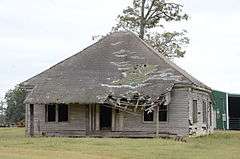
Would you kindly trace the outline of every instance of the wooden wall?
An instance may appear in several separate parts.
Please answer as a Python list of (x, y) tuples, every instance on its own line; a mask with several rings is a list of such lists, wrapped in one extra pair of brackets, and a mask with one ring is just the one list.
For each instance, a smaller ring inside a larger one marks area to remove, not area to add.
[[(69, 122), (45, 122), (45, 105), (41, 105), (37, 104), (39, 105), (34, 105), (34, 135), (43, 135), (45, 134), (49, 136), (85, 136), (89, 135), (104, 136), (132, 136), (143, 136), (147, 134), (151, 136), (155, 135), (156, 129), (156, 110), (154, 113), (154, 121), (149, 123), (143, 122), (143, 111), (138, 112), (139, 115), (135, 115), (124, 112), (113, 110), (112, 113), (112, 130), (109, 132), (101, 132), (99, 126), (100, 121), (99, 120), (99, 105), (95, 104), (91, 105), (87, 105), (71, 104), (69, 107)], [(167, 122), (159, 122), (159, 134), (173, 134), (181, 136), (188, 135), (189, 133), (189, 128), (193, 129), (195, 134), (201, 134), (208, 133), (212, 131), (212, 127), (208, 130), (203, 130), (204, 125), (202, 122), (202, 100), (211, 101), (211, 100), (208, 94), (203, 92), (186, 88), (179, 88), (173, 90), (171, 94), (171, 101), (168, 107), (168, 118)], [(198, 122), (190, 127), (189, 122), (192, 122), (192, 100), (198, 100)], [(30, 130), (29, 105), (26, 105), (26, 134), (29, 135)], [(210, 117), (208, 117), (208, 122), (210, 122)]]
[[(189, 95), (190, 98), (189, 103), (189, 118), (190, 122), (194, 125), (190, 126), (191, 130), (190, 134), (202, 135), (207, 134), (213, 132), (214, 122), (215, 121), (214, 119), (215, 117), (213, 113), (213, 109), (212, 104), (210, 107), (209, 102), (213, 103), (212, 102), (212, 100), (209, 94), (209, 93), (204, 92), (202, 91), (191, 89)], [(193, 119), (192, 115), (193, 109), (192, 102), (193, 100), (197, 100), (197, 123), (193, 123)], [(205, 101), (207, 105), (207, 123), (203, 123), (203, 101)], [(210, 114), (212, 117), (212, 125), (210, 125)]]
[[(168, 121), (166, 122), (159, 122), (159, 133), (167, 133), (179, 135), (184, 136), (182, 135), (187, 135), (189, 130), (188, 117), (188, 94), (187, 90), (182, 89), (184, 90), (174, 90), (171, 94), (172, 98), (171, 99), (170, 105), (168, 107)], [(140, 113), (140, 116), (135, 116), (130, 114), (124, 113), (123, 126), (123, 131), (134, 131), (151, 132), (155, 133), (156, 131), (156, 110), (154, 113), (154, 120), (153, 122), (149, 122), (147, 123), (143, 121), (143, 112)]]
[[(69, 121), (67, 122), (46, 122), (45, 119), (45, 105), (35, 104), (34, 107), (34, 135), (43, 135), (45, 134), (49, 136), (64, 136), (66, 135), (73, 136), (77, 135), (82, 136), (80, 135), (85, 136), (86, 134), (86, 107), (87, 106), (83, 105), (73, 104), (69, 105)], [(27, 112), (28, 110), (27, 117), (27, 135), (29, 135), (30, 131), (30, 126), (29, 109), (29, 105), (27, 105)]]

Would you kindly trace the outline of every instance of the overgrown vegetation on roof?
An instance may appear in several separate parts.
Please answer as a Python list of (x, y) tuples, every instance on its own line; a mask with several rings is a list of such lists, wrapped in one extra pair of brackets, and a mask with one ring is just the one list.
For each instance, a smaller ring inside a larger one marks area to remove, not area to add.
[(126, 76), (119, 80), (112, 82), (115, 84), (121, 85), (125, 85), (136, 86), (143, 83), (145, 81), (150, 77), (149, 74), (153, 72), (156, 68), (156, 65), (137, 65), (133, 67), (131, 67), (128, 71), (124, 72), (126, 73)]

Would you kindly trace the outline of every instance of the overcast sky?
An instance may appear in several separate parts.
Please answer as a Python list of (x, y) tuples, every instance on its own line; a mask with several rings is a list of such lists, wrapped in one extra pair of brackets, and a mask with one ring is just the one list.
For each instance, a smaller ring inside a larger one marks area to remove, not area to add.
[[(95, 0), (89, 1), (75, 0), (0, 0), (0, 93), (0, 97), (3, 97), (6, 91), (13, 88), (17, 84), (39, 73), (60, 61), (78, 52), (93, 43), (92, 38), (93, 35), (98, 35), (107, 33), (115, 23), (116, 18), (126, 6), (130, 4), (131, 0)], [(240, 28), (240, 0), (203, 0), (199, 1), (187, 0), (183, 0), (184, 8), (191, 18), (187, 23), (181, 24), (171, 24), (170, 28), (187, 29), (191, 43), (188, 48), (185, 58), (174, 61), (191, 74), (214, 89), (225, 91), (232, 93), (240, 93)]]

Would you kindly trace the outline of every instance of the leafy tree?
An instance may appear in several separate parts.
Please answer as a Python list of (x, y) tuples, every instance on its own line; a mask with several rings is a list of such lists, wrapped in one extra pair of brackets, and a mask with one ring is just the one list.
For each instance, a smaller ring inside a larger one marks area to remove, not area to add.
[(0, 126), (5, 124), (5, 111), (4, 102), (2, 101), (0, 101)]
[(113, 26), (113, 31), (116, 31), (124, 29), (130, 30), (134, 32), (139, 35), (139, 37), (147, 42), (151, 45), (158, 51), (162, 53), (167, 57), (171, 58), (176, 57), (183, 57), (185, 53), (184, 47), (189, 44), (189, 40), (186, 36), (186, 29), (181, 32), (163, 32), (161, 33), (154, 31), (157, 28), (164, 28), (164, 23), (169, 22), (186, 20), (188, 19), (188, 15), (182, 11), (183, 6), (177, 3), (169, 2), (166, 0), (133, 0), (133, 4), (124, 9), (122, 14), (118, 16), (118, 23), (114, 28)]
[(9, 90), (6, 94), (5, 96), (6, 106), (7, 104), (6, 113), (6, 121), (9, 123), (15, 123), (20, 121), (24, 119), (25, 117), (25, 106), (24, 102), (26, 95), (26, 93), (23, 89), (18, 86), (16, 86), (13, 90)]

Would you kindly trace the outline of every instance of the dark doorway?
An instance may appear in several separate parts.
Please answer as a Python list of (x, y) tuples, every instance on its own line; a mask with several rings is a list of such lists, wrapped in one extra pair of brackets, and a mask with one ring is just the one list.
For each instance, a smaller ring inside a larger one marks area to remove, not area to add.
[(112, 116), (112, 108), (102, 105), (101, 107), (100, 105), (100, 129), (103, 130), (111, 130)]
[(229, 96), (229, 106), (228, 104), (229, 110), (229, 129), (232, 130), (240, 130), (240, 96)]
[(34, 105), (32, 104), (30, 104), (30, 133), (29, 131), (30, 136), (33, 136), (34, 134)]

